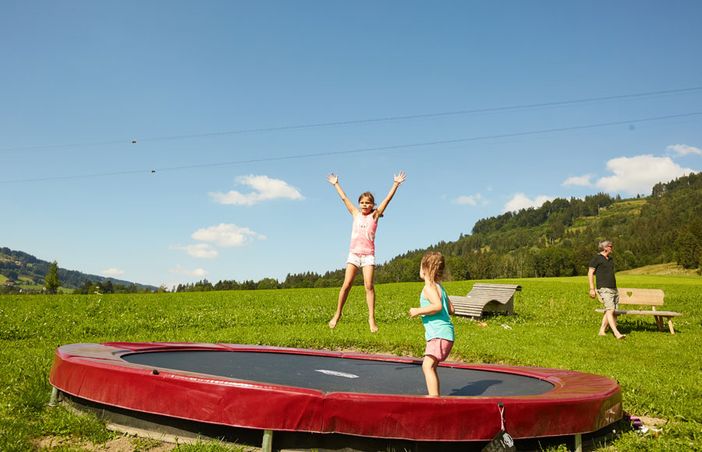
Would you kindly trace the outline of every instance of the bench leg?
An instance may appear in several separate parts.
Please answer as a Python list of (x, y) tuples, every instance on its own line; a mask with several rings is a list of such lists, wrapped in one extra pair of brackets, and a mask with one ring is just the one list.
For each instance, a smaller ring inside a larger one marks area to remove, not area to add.
[(661, 316), (656, 315), (654, 318), (655, 320), (659, 331), (664, 331), (663, 324), (663, 320)]
[(672, 317), (669, 317), (668, 320), (668, 324), (669, 330), (672, 336), (673, 335), (675, 334)]

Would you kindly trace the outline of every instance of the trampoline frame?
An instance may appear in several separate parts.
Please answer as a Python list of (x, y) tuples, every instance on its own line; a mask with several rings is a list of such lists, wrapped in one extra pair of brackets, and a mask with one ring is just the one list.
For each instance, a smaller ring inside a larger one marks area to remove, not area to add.
[(521, 375), (548, 381), (555, 387), (543, 395), (490, 397), (476, 396), (447, 396), (443, 397), (333, 392), (235, 379), (130, 363), (121, 356), (140, 352), (201, 351), (280, 353), (422, 365), (420, 359), (393, 356), (234, 344), (148, 343), (111, 342), (102, 344), (70, 344), (57, 348), (49, 380), (56, 392), (117, 408), (211, 424), (267, 431), (281, 431), (352, 435), (364, 437), (433, 442), (484, 441), (491, 439), (501, 427), (497, 403), (504, 403), (507, 431), (516, 439), (576, 435), (576, 441), (581, 435), (598, 431), (622, 418), (621, 390), (614, 380), (602, 376), (559, 369), (494, 365), (476, 365), (448, 362), (440, 366)]

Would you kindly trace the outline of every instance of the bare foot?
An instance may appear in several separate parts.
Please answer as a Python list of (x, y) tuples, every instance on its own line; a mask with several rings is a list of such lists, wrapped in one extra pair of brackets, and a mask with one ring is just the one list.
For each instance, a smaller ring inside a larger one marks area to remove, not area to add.
[(621, 336), (616, 337), (616, 339), (621, 340), (621, 339), (625, 339), (626, 337), (626, 335), (624, 334), (619, 335)]
[(369, 324), (371, 333), (375, 333), (378, 332), (379, 329), (377, 325), (374, 321), (369, 321)]
[(604, 333), (600, 332), (599, 334), (598, 332), (598, 336), (605, 336), (608, 334)]
[(329, 328), (334, 329), (336, 326), (339, 320), (339, 318), (335, 316), (335, 317), (332, 318), (328, 323)]

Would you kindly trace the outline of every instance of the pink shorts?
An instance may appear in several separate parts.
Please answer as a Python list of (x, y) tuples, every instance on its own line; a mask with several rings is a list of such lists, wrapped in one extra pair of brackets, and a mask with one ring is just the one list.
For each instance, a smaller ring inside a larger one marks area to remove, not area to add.
[(428, 355), (434, 357), (439, 362), (445, 361), (449, 355), (453, 345), (453, 341), (445, 339), (439, 338), (434, 338), (426, 342), (426, 348), (424, 354), (426, 356)]

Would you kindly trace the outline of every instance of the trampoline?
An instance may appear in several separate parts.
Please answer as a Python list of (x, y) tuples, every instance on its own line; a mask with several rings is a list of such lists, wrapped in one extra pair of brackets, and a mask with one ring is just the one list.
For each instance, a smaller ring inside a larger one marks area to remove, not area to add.
[(498, 402), (503, 404), (507, 430), (515, 440), (593, 433), (622, 418), (621, 392), (618, 383), (607, 377), (559, 369), (451, 363), (442, 363), (439, 368), (442, 397), (427, 397), (420, 359), (380, 355), (227, 344), (159, 343), (132, 343), (114, 342), (101, 344), (70, 344), (57, 348), (50, 376), (55, 393), (127, 413), (158, 415), (167, 419), (193, 421), (204, 424), (273, 432), (296, 432), (349, 435), (361, 437), (435, 442), (489, 441), (501, 428)]

